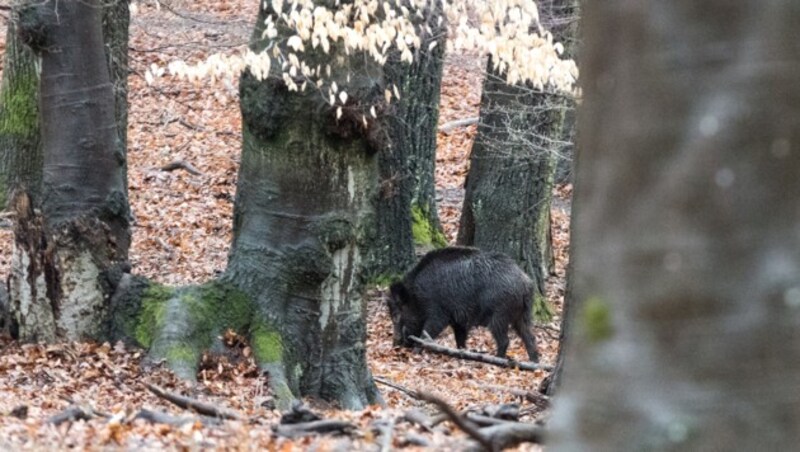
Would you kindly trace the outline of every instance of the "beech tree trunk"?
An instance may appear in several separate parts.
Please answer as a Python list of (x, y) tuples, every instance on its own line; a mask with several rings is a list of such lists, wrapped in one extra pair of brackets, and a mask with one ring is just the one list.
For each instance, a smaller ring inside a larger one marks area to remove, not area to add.
[(19, 40), (16, 23), (13, 18), (8, 23), (2, 83), (0, 90), (0, 208), (5, 208), (14, 193), (21, 190), (27, 192), (32, 199), (36, 200), (40, 199), (42, 172), (42, 155), (39, 122), (39, 100), (38, 83), (39, 79), (36, 68), (36, 58), (33, 52)]
[[(360, 294), (364, 239), (375, 229), (374, 201), (377, 194), (377, 154), (385, 143), (379, 120), (369, 119), (366, 128), (363, 122), (373, 105), (383, 114), (384, 88), (374, 76), (383, 70), (362, 54), (345, 56), (344, 51), (333, 46), (329, 55), (309, 49), (302, 55), (309, 66), (332, 64), (326, 87), (334, 82), (349, 95), (337, 120), (337, 106), (328, 105), (326, 96), (313, 89), (291, 93), (280, 75), (280, 64), (273, 62), (271, 76), (260, 82), (248, 71), (241, 76), (240, 89), (243, 124), (243, 147), (234, 212), (234, 239), (225, 278), (254, 301), (251, 337), (255, 356), (262, 369), (270, 374), (270, 383), (280, 406), (286, 406), (294, 397), (311, 396), (337, 402), (344, 408), (358, 409), (380, 400), (365, 360), (365, 301)], [(270, 2), (262, 2), (253, 39), (253, 48), (258, 51), (266, 45), (262, 37), (264, 18), (273, 13)]]
[[(514, 258), (536, 283), (534, 312), (548, 318), (549, 312), (545, 299), (545, 281), (553, 266), (550, 226), (550, 211), (556, 156), (561, 150), (560, 142), (565, 109), (563, 96), (537, 90), (529, 85), (508, 85), (503, 74), (494, 69), (490, 58), (483, 86), (478, 131), (473, 144), (458, 237), (459, 244), (505, 253)], [(572, 0), (548, 0), (538, 2), (542, 22), (552, 30), (556, 40), (561, 41), (573, 31), (569, 21), (574, 15)]]
[(12, 308), (22, 340), (47, 340), (97, 337), (102, 334), (109, 299), (122, 271), (127, 270), (127, 253), (130, 241), (129, 213), (124, 176), (125, 155), (120, 145), (114, 107), (114, 94), (104, 50), (101, 9), (98, 1), (67, 2), (49, 1), (27, 3), (20, 8), (18, 26), (23, 39), (41, 59), (40, 102), (39, 106), (43, 155), (42, 215), (37, 214), (29, 194), (22, 193), (12, 201), (17, 215), (12, 272), (9, 281)]
[(385, 86), (391, 90), (396, 85), (401, 95), (400, 99), (394, 99), (385, 118), (388, 137), (387, 145), (379, 151), (378, 160), (380, 183), (377, 206), (377, 231), (374, 245), (370, 246), (366, 270), (373, 280), (384, 283), (399, 276), (415, 263), (415, 247), (426, 249), (447, 245), (439, 220), (436, 206), (434, 177), (439, 104), (447, 24), (443, 14), (441, 0), (428, 0), (423, 9), (423, 18), (413, 17), (423, 38), (420, 48), (416, 50), (412, 64), (401, 62), (396, 51), (384, 67)]
[(585, 47), (581, 54), (584, 85), (574, 217), (574, 327), (569, 338), (563, 385), (551, 425), (553, 450), (794, 450), (800, 437), (800, 276), (800, 89), (795, 68), (800, 64), (796, 33), (800, 10), (795, 2), (772, 0), (634, 2), (613, 0), (585, 3)]

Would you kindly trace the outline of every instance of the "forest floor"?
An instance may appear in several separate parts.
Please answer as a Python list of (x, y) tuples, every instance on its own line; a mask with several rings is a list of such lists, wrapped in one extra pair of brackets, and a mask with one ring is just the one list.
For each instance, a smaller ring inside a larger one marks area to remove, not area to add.
[[(250, 360), (205, 362), (197, 384), (179, 381), (161, 366), (141, 366), (142, 351), (125, 348), (122, 344), (75, 343), (52, 345), (21, 345), (0, 337), (0, 450), (107, 449), (156, 450), (219, 449), (318, 450), (376, 450), (380, 440), (373, 427), (376, 421), (398, 419), (413, 407), (433, 414), (434, 408), (399, 390), (380, 384), (388, 409), (372, 408), (359, 412), (343, 412), (311, 401), (311, 407), (326, 418), (350, 420), (357, 428), (349, 436), (313, 436), (296, 439), (279, 438), (272, 432), (280, 414), (270, 408), (264, 380)], [(251, 34), (258, 2), (239, 0), (200, 2), (182, 1), (138, 4), (131, 25), (129, 97), (128, 173), (130, 201), (135, 219), (131, 255), (134, 272), (166, 284), (179, 285), (206, 281), (224, 270), (230, 238), (241, 133), (237, 80), (221, 80), (192, 83), (163, 78), (148, 87), (143, 76), (150, 64), (165, 65), (176, 58), (194, 62), (212, 53), (241, 50)], [(522, 419), (531, 422), (544, 419), (548, 414), (518, 395), (522, 391), (535, 393), (547, 372), (511, 370), (429, 353), (394, 348), (391, 342), (392, 328), (383, 300), (384, 287), (369, 291), (367, 355), (373, 374), (402, 387), (436, 393), (460, 410), (505, 403), (521, 404)], [(455, 240), (470, 147), (476, 129), (474, 125), (439, 135), (436, 172), (440, 214), (448, 239)], [(548, 298), (557, 313), (552, 323), (535, 328), (543, 364), (555, 364), (567, 253), (570, 186), (557, 188), (552, 223), (556, 262), (555, 272), (548, 282)], [(447, 55), (439, 123), (478, 116), (483, 61), (474, 55)], [(196, 421), (174, 426), (130, 419), (145, 406), (177, 416), (188, 414), (144, 389), (145, 382), (240, 412), (245, 419), (208, 426)], [(430, 431), (400, 420), (394, 427), (393, 446), (424, 439), (434, 449), (463, 450), (467, 437), (447, 421)], [(47, 420), (73, 405), (84, 406), (93, 419), (56, 425)], [(0, 224), (0, 275), (7, 275), (12, 237), (9, 224)], [(468, 348), (491, 352), (495, 346), (487, 331), (480, 329), (469, 336)], [(160, 170), (165, 164), (186, 161), (200, 173)], [(520, 340), (513, 335), (508, 355), (521, 360), (526, 356)], [(5, 49), (5, 22), (0, 15), (0, 53)], [(449, 330), (437, 342), (454, 347)], [(524, 445), (518, 450), (538, 450), (540, 446)]]

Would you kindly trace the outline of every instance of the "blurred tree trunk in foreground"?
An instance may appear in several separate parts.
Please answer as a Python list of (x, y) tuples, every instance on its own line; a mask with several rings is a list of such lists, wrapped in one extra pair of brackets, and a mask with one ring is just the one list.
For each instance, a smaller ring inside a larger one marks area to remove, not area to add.
[(800, 52), (796, 36), (800, 10), (796, 2), (773, 0), (634, 2), (618, 1), (586, 2), (582, 58), (583, 98), (574, 221), (574, 324), (568, 347), (563, 386), (552, 423), (554, 450), (793, 450), (800, 440), (800, 150), (800, 86), (797, 82)]

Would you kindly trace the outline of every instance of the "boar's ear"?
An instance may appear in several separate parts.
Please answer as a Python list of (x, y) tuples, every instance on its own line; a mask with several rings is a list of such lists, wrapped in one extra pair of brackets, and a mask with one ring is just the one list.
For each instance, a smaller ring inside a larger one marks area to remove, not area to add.
[(401, 282), (403, 281), (399, 281), (394, 283), (390, 286), (391, 300), (397, 302), (398, 304), (402, 304), (406, 302), (408, 297), (407, 291), (405, 285)]

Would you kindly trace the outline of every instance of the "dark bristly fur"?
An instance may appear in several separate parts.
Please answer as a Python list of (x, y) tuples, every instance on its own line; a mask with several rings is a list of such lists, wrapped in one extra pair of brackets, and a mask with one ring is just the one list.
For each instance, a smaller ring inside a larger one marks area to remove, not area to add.
[(394, 327), (395, 345), (411, 345), (407, 339), (409, 335), (420, 336), (424, 330), (433, 338), (437, 337), (448, 325), (452, 327), (458, 347), (465, 348), (467, 335), (470, 329), (476, 326), (488, 326), (495, 340), (498, 356), (505, 356), (508, 345), (508, 330), (510, 325), (523, 340), (530, 360), (537, 363), (538, 355), (534, 338), (530, 331), (533, 283), (511, 258), (501, 253), (485, 252), (475, 248), (461, 247), (450, 247), (428, 252), (420, 261), (402, 280), (391, 285), (389, 307)]

